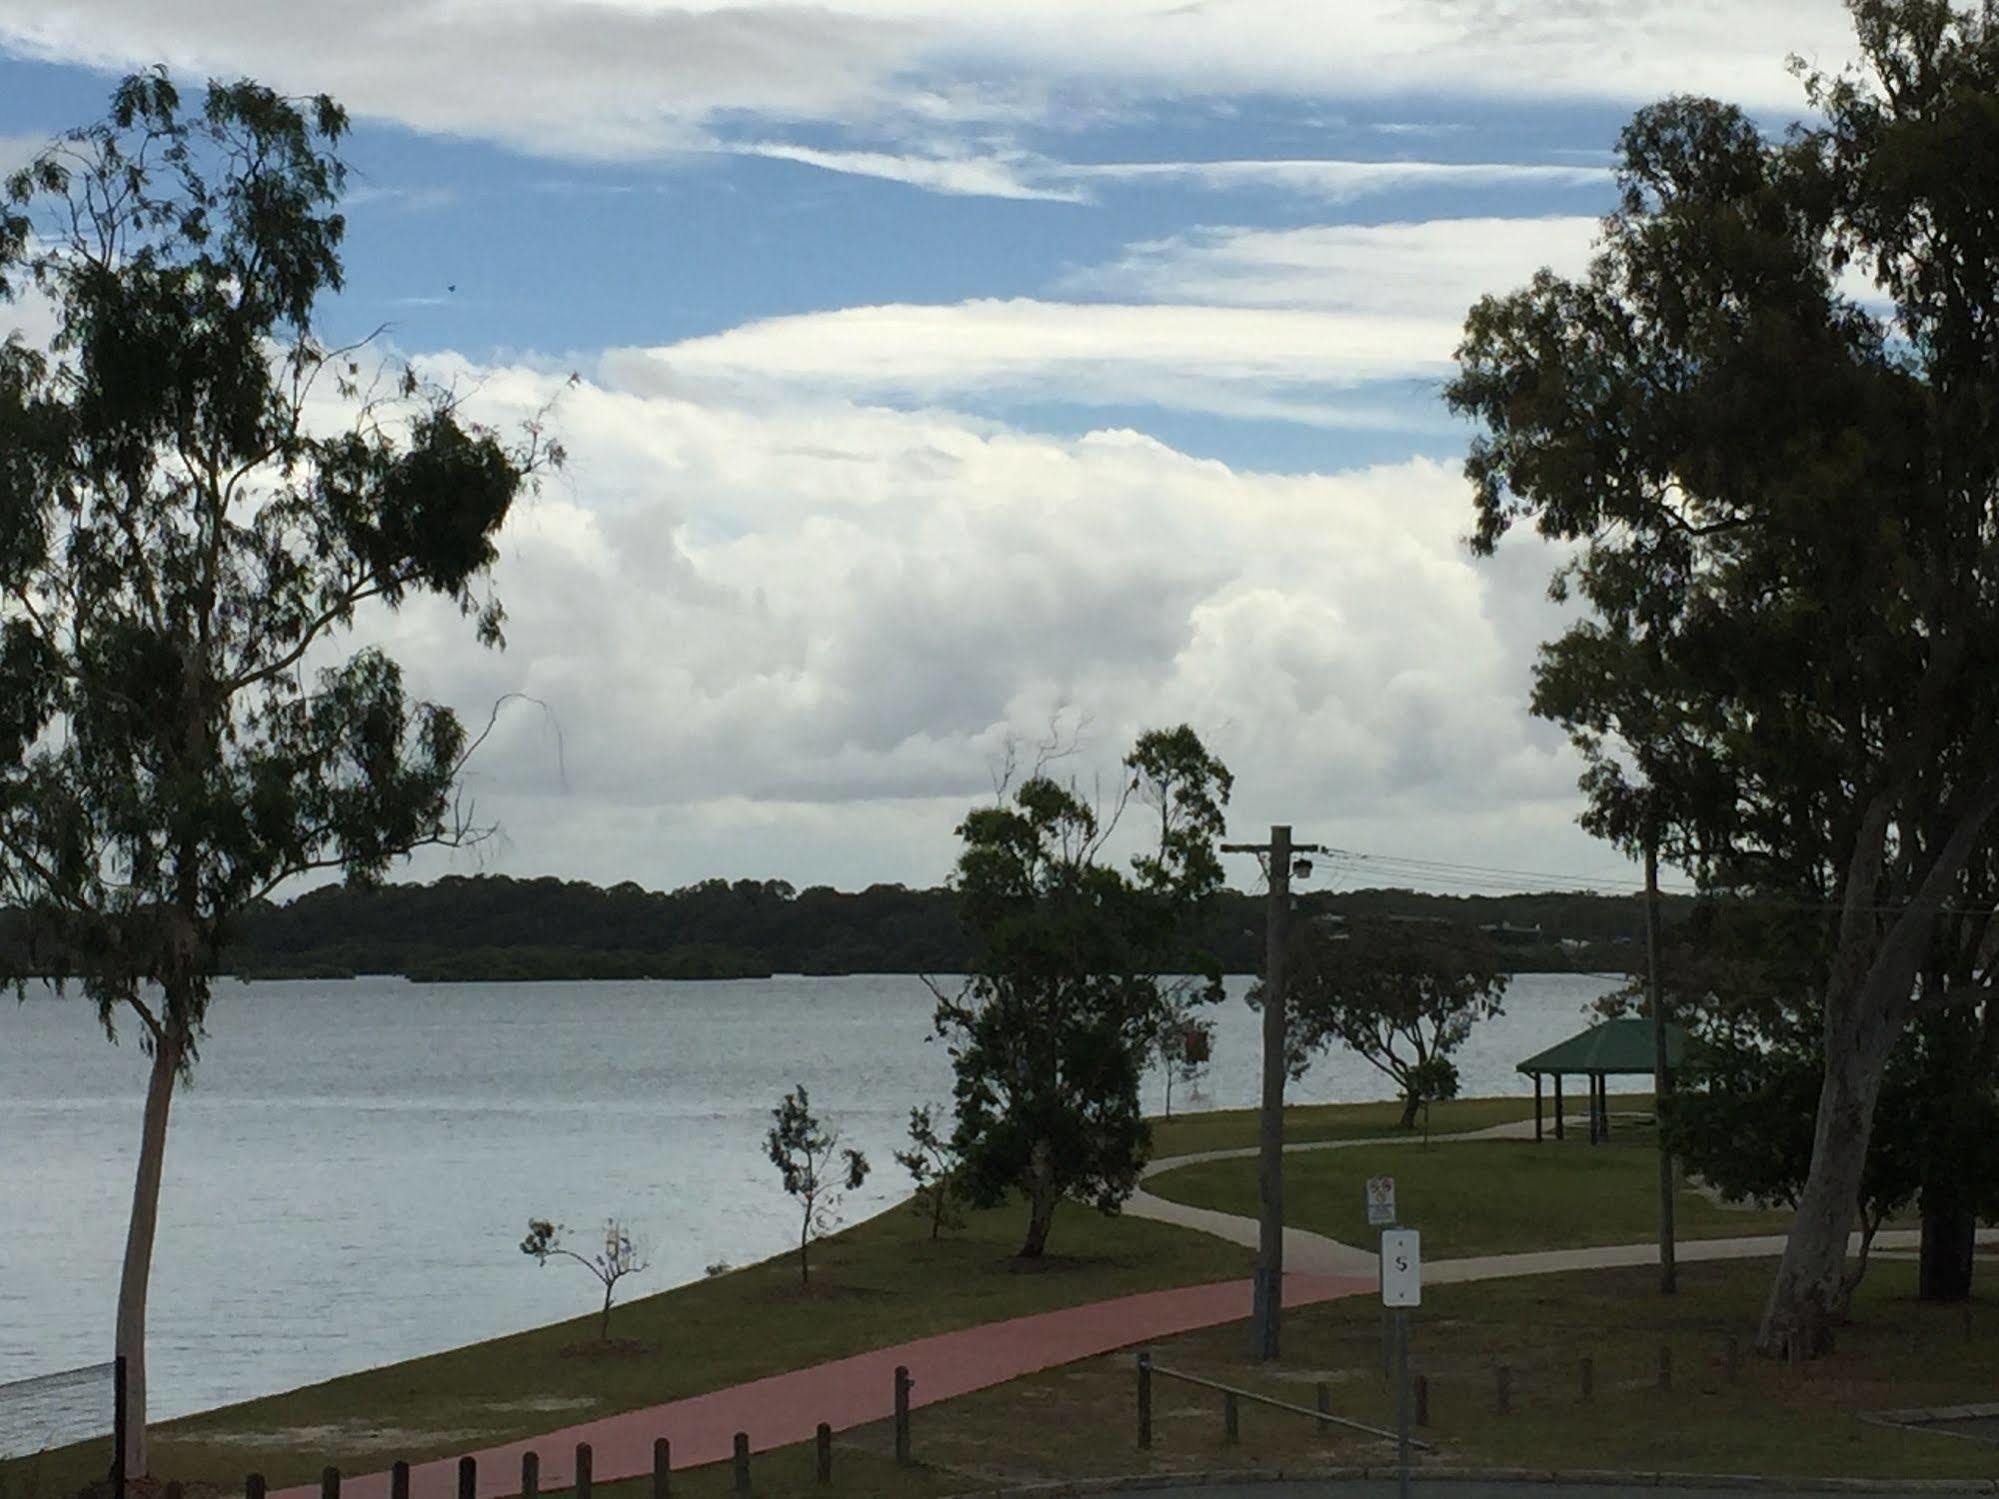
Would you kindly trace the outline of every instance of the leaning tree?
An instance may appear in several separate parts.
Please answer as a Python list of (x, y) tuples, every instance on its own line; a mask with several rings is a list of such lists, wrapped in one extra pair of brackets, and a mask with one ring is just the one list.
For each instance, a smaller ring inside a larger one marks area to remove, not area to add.
[(111, 1033), (121, 1016), (134, 1023), (151, 1068), (115, 1330), (129, 1379), (128, 1473), (147, 1472), (145, 1316), (170, 1101), (202, 1042), (218, 955), (239, 913), (289, 880), (318, 869), (372, 882), (409, 850), (467, 833), (453, 789), (469, 738), (450, 710), (411, 698), (395, 661), (376, 648), (342, 656), (338, 642), (362, 609), (435, 593), (457, 604), (482, 642), (499, 644), (502, 611), (483, 586), (500, 526), (536, 468), (561, 456), (531, 431), (513, 447), (462, 418), (451, 397), (410, 377), (370, 383), (356, 350), (330, 347), (315, 325), (315, 302), (341, 286), (343, 112), (330, 99), (290, 100), (252, 83), (210, 84), (196, 109), (157, 71), (120, 84), (104, 121), (64, 136), (8, 181), (0, 205), (0, 291), (38, 302), (55, 330), (44, 349), (13, 336), (0, 349), (0, 896), (19, 913), (27, 940), (8, 976), (76, 981)]
[(1966, 167), (1999, 154), (1999, 17), (1933, 0), (1853, 0), (1863, 67), (1805, 83), (1819, 122), (1771, 140), (1739, 109), (1683, 96), (1640, 111), (1620, 138), (1619, 197), (1586, 275), (1571, 281), (1543, 271), (1521, 292), (1482, 300), (1470, 313), (1449, 403), (1481, 424), (1467, 466), (1476, 494), (1475, 548), (1488, 554), (1523, 519), (1570, 550), (1555, 586), (1587, 607), (1586, 616), (1541, 652), (1533, 707), (1568, 727), (1583, 756), (1591, 822), (1629, 847), (1654, 837), (1708, 889), (1822, 912), (1813, 972), (1821, 1066), (1808, 1177), (1764, 1314), (1760, 1346), (1818, 1351), (1844, 1303), (1844, 1264), (1885, 1068), (1910, 1023), (1984, 1000), (1991, 949), (1941, 962), (1975, 862), (1991, 855), (1999, 767), (1999, 177)]

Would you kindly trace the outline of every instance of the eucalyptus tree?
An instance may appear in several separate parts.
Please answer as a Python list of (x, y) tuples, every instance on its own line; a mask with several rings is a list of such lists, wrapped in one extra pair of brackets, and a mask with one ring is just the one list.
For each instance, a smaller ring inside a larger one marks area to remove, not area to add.
[[(1143, 733), (1125, 760), (1126, 784), (1107, 810), (1039, 768), (996, 804), (970, 812), (958, 830), (964, 845), (955, 876), (961, 913), (978, 946), (969, 977), (956, 993), (939, 992), (934, 1024), (949, 1045), (954, 1067), (958, 1179), (969, 1203), (992, 1208), (1017, 1193), (1028, 1210), (1020, 1258), (1042, 1256), (1059, 1202), (1073, 1195), (1110, 1214), (1132, 1193), (1149, 1151), (1150, 1135), (1140, 1107), (1139, 1082), (1158, 1035), (1159, 1018), (1188, 973), (1202, 1000), (1221, 997), (1220, 966), (1195, 945), (1199, 914), (1222, 880), (1217, 849), (1232, 778), (1185, 725)], [(1156, 831), (1125, 871), (1107, 853), (1121, 813), (1134, 795), (1156, 813)]]
[(102, 121), (62, 137), (7, 181), (0, 205), (0, 288), (43, 307), (55, 331), (43, 348), (14, 335), (0, 349), (0, 896), (20, 914), (28, 940), (10, 978), (75, 981), (114, 1038), (120, 1019), (134, 1025), (151, 1070), (117, 1312), (116, 1350), (127, 1359), (131, 1414), (126, 1471), (146, 1473), (146, 1305), (171, 1100), (198, 1057), (219, 953), (238, 914), (286, 882), (318, 869), (370, 883), (407, 851), (468, 832), (454, 788), (469, 736), (449, 709), (412, 698), (395, 661), (378, 649), (339, 650), (359, 611), (433, 593), (457, 604), (481, 642), (499, 644), (503, 612), (484, 586), (498, 528), (536, 469), (561, 457), (534, 429), (511, 445), (464, 419), (450, 396), (409, 377), (367, 389), (357, 349), (331, 348), (316, 332), (315, 302), (341, 286), (343, 111), (329, 99), (289, 100), (253, 83), (211, 84), (193, 108), (159, 71), (124, 80)]
[(1287, 985), (1291, 1015), (1288, 1036), (1292, 1076), (1303, 1076), (1314, 1054), (1342, 1044), (1389, 1079), (1403, 1099), (1399, 1128), (1413, 1130), (1427, 1104), (1455, 1096), (1457, 1075), (1451, 1058), (1478, 1023), (1502, 1015), (1509, 976), (1495, 969), (1492, 952), (1473, 934), (1414, 923), (1357, 920), (1336, 931), (1318, 923), (1305, 926), (1294, 943)]
[(1826, 1323), (1845, 1310), (1845, 1259), (1885, 1067), (1911, 1021), (1983, 1001), (1990, 989), (1989, 944), (1962, 963), (1937, 962), (1964, 905), (1968, 869), (1991, 854), (1999, 783), (1999, 178), (1966, 167), (1999, 154), (1999, 17), (1935, 0), (1853, 0), (1862, 68), (1804, 82), (1817, 122), (1771, 140), (1739, 109), (1682, 96), (1640, 111), (1620, 137), (1617, 206), (1581, 279), (1541, 272), (1525, 290), (1482, 300), (1470, 313), (1449, 403), (1481, 424), (1467, 464), (1476, 495), (1475, 548), (1489, 554), (1520, 520), (1570, 549), (1555, 586), (1587, 606), (1587, 616), (1541, 652), (1534, 710), (1567, 726), (1585, 758), (1590, 824), (1628, 846), (1652, 835), (1707, 888), (1822, 912), (1811, 979), (1820, 1061), (1809, 1169), (1759, 1333), (1764, 1349), (1822, 1348)]

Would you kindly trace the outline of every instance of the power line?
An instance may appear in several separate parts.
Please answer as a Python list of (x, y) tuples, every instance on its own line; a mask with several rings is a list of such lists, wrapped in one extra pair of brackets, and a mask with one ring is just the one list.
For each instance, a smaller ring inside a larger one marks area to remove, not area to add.
[[(1572, 874), (1559, 874), (1329, 847), (1324, 850), (1326, 858), (1346, 864), (1351, 874), (1373, 869), (1388, 878), (1401, 876), (1472, 893), (1517, 894), (1595, 894), (1609, 896), (1634, 896), (1644, 892), (1642, 881), (1618, 882)], [(1822, 910), (1844, 909), (1844, 901), (1777, 895), (1741, 895), (1724, 892), (1716, 897), (1739, 905)], [(1999, 915), (1999, 906), (1964, 906), (1945, 901), (1939, 910), (1945, 915)], [(1695, 885), (1659, 886), (1661, 893), (1696, 899), (1707, 893)], [(1862, 909), (1883, 913), (1905, 910), (1911, 901), (1868, 903)], [(1520, 889), (1522, 880), (1546, 887), (1538, 890)]]

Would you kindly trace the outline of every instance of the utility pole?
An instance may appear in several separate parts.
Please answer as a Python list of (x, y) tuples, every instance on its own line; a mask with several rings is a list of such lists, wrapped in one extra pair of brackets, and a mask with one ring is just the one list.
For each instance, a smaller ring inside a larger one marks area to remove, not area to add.
[(1664, 1130), (1664, 1113), (1672, 1085), (1667, 1048), (1667, 1030), (1659, 965), (1660, 927), (1657, 831), (1648, 818), (1645, 853), (1645, 921), (1647, 964), (1647, 991), (1655, 1056), (1654, 1080), (1655, 1118), (1658, 1122), (1658, 1214), (1660, 1294), (1673, 1296), (1677, 1289), (1674, 1209), (1675, 1173)]
[(1253, 1288), (1252, 1355), (1264, 1361), (1278, 1358), (1282, 1315), (1283, 1236), (1283, 1189), (1282, 1116), (1286, 1070), (1287, 1003), (1284, 978), (1290, 887), (1294, 859), (1298, 861), (1300, 878), (1310, 873), (1310, 863), (1301, 856), (1322, 851), (1318, 844), (1293, 844), (1289, 825), (1272, 825), (1267, 844), (1222, 844), (1223, 851), (1257, 853), (1267, 860), (1268, 886), (1259, 1167), (1259, 1244)]

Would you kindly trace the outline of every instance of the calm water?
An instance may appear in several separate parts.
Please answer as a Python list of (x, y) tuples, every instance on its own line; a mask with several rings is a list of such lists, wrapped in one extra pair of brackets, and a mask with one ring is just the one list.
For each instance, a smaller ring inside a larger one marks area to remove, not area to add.
[[(534, 1266), (516, 1248), (531, 1213), (586, 1228), (615, 1213), (652, 1247), (653, 1269), (620, 1288), (628, 1296), (697, 1278), (718, 1258), (740, 1264), (787, 1248), (797, 1222), (760, 1145), (771, 1105), (795, 1081), (875, 1164), (875, 1175), (847, 1207), (850, 1220), (903, 1194), (905, 1179), (890, 1158), (913, 1104), (949, 1102), (949, 1058), (929, 1036), (930, 995), (913, 977), (412, 987), (399, 979), (222, 985), (194, 1085), (178, 1092), (169, 1140), (150, 1309), (154, 1415), (182, 1414), (588, 1311), (594, 1282), (575, 1265)], [(0, 1003), (0, 1381), (107, 1358), (146, 1068), (132, 1038), (113, 1048), (76, 999)], [(1581, 1010), (1610, 979), (1530, 975), (1515, 981), (1506, 1017), (1476, 1031), (1459, 1058), (1466, 1094), (1531, 1092), (1512, 1063), (1581, 1027)], [(1242, 979), (1220, 1012), (1211, 1077), (1191, 1100), (1176, 1088), (1175, 1109), (1249, 1106), (1257, 1095), (1258, 1016), (1240, 1002)], [(1384, 1097), (1383, 1080), (1362, 1061), (1325, 1059), (1291, 1096), (1316, 1102)]]

